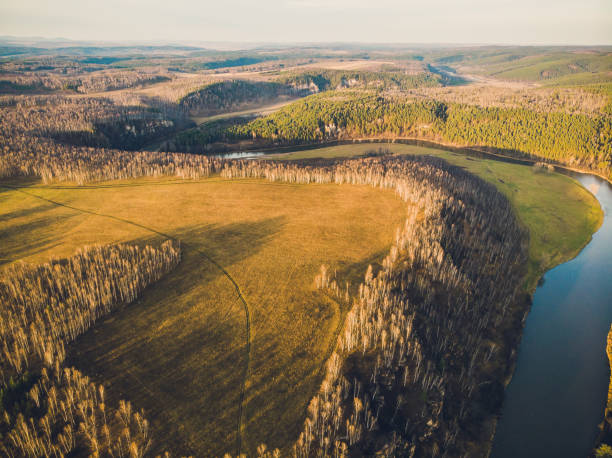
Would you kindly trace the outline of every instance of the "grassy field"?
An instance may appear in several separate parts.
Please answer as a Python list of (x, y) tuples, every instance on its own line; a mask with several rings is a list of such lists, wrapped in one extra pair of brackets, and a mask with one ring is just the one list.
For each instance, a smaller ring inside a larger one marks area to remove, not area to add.
[(508, 61), (497, 63), (489, 62), (485, 68), (486, 73), (497, 78), (509, 80), (538, 81), (551, 81), (558, 80), (561, 84), (565, 78), (573, 76), (581, 78), (586, 81), (601, 79), (609, 79), (608, 73), (612, 67), (612, 56), (608, 53), (590, 53), (555, 52), (536, 55), (530, 55)]
[(273, 156), (283, 159), (300, 159), (320, 157), (345, 157), (362, 154), (382, 146), (398, 154), (425, 154), (440, 157), (473, 173), (493, 184), (511, 201), (521, 222), (528, 228), (530, 235), (528, 275), (526, 281), (526, 289), (532, 290), (543, 273), (555, 266), (574, 257), (590, 239), (592, 235), (601, 224), (603, 216), (600, 206), (595, 197), (574, 180), (558, 173), (538, 172), (533, 167), (508, 163), (489, 159), (480, 159), (442, 150), (401, 144), (354, 144), (302, 151)]
[[(158, 451), (167, 448), (179, 454), (215, 455), (236, 451), (240, 397), (248, 360), (242, 432), (243, 452), (252, 453), (261, 441), (272, 447), (286, 447), (295, 439), (303, 421), (308, 401), (320, 385), (323, 365), (328, 356), (347, 308), (314, 291), (312, 280), (323, 262), (338, 270), (338, 277), (357, 283), (368, 265), (383, 258), (406, 212), (401, 202), (390, 192), (358, 186), (280, 184), (254, 180), (227, 181), (217, 177), (196, 182), (171, 179), (143, 179), (86, 186), (45, 186), (35, 183), (21, 191), (0, 188), (0, 265), (20, 260), (42, 262), (52, 256), (68, 256), (85, 244), (130, 241), (154, 243), (168, 235), (182, 240), (184, 260), (175, 271), (148, 290), (138, 302), (103, 321), (73, 344), (68, 362), (105, 385), (113, 401), (124, 397), (145, 410), (153, 425)], [(492, 182), (511, 200), (521, 220), (530, 231), (530, 260), (527, 287), (532, 289), (543, 272), (577, 253), (601, 222), (601, 211), (595, 198), (572, 179), (555, 173), (537, 172), (531, 167), (474, 158), (435, 149), (396, 144), (388, 146), (397, 153), (437, 155)], [(284, 154), (276, 158), (344, 157), (361, 154), (381, 145), (355, 144)], [(207, 256), (224, 268), (238, 284), (249, 308), (251, 352), (247, 359), (244, 308), (231, 281)]]
[(405, 206), (393, 193), (362, 186), (276, 184), (257, 180), (230, 181), (213, 178), (197, 182), (145, 179), (80, 187), (35, 185), (22, 191), (0, 188), (0, 262), (5, 265), (20, 259), (38, 263), (52, 256), (68, 256), (85, 244), (129, 241), (156, 243), (164, 238), (160, 232), (182, 240), (183, 260), (176, 270), (146, 291), (139, 301), (103, 320), (74, 343), (68, 361), (105, 386), (113, 401), (123, 397), (144, 410), (152, 422), (157, 451), (167, 448), (180, 455), (215, 456), (236, 452), (239, 401), (247, 359), (245, 351), (245, 312), (232, 283), (203, 253), (217, 261), (238, 284), (250, 310), (250, 358), (246, 387), (242, 450), (252, 455), (260, 441), (274, 447), (290, 445), (301, 429), (308, 402), (321, 383), (322, 370), (348, 306), (334, 302), (314, 290), (314, 278), (322, 262), (337, 269), (339, 278), (360, 282), (368, 265), (382, 259), (391, 245), (396, 229), (405, 220)]

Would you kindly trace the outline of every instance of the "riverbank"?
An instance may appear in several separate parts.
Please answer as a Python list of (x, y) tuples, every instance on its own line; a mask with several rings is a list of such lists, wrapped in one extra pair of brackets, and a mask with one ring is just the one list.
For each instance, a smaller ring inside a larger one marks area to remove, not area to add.
[(435, 145), (427, 142), (407, 143), (358, 142), (317, 148), (300, 148), (296, 150), (271, 153), (263, 157), (286, 160), (347, 157), (362, 155), (379, 147), (386, 148), (397, 154), (420, 154), (440, 157), (490, 182), (510, 200), (521, 223), (530, 232), (529, 263), (525, 283), (525, 290), (532, 294), (543, 274), (558, 265), (574, 258), (589, 242), (602, 223), (603, 214), (596, 198), (574, 179), (568, 176), (530, 167), (532, 163), (513, 159), (500, 161), (498, 157), (492, 157), (477, 153), (469, 154), (463, 149), (448, 151), (444, 145)]
[[(440, 157), (479, 176), (497, 187), (511, 202), (521, 223), (530, 232), (529, 259), (525, 280), (525, 300), (513, 305), (502, 330), (504, 346), (499, 352), (506, 356), (499, 358), (495, 370), (505, 389), (511, 381), (517, 362), (519, 345), (532, 303), (532, 298), (537, 285), (544, 273), (575, 258), (592, 239), (592, 235), (603, 225), (603, 210), (593, 193), (572, 177), (533, 167), (531, 162), (508, 158), (493, 157), (488, 153), (466, 154), (464, 150), (447, 151), (445, 145), (438, 145), (434, 148), (414, 144), (369, 142), (359, 142), (313, 149), (309, 148), (277, 154), (268, 154), (268, 158), (292, 160), (322, 158), (338, 158), (362, 155), (379, 147), (386, 148), (397, 154), (425, 154)], [(487, 425), (486, 440), (480, 449), (483, 455), (490, 451), (496, 431), (497, 417), (492, 417)]]
[(362, 144), (404, 144), (421, 146), (429, 148), (443, 148), (448, 151), (471, 155), (484, 156), (519, 164), (528, 165), (544, 162), (553, 166), (557, 171), (582, 173), (594, 175), (612, 184), (612, 176), (607, 176), (594, 169), (575, 167), (556, 161), (551, 161), (535, 155), (531, 155), (520, 152), (485, 146), (468, 145), (446, 142), (438, 138), (424, 137), (356, 137), (354, 138), (295, 144), (296, 145), (284, 144), (270, 145), (269, 142), (262, 142), (258, 140), (245, 140), (235, 143), (225, 143), (216, 145), (222, 152), (249, 151), (265, 152), (269, 154), (279, 154), (290, 152), (314, 150), (334, 146)]
[(612, 285), (609, 280), (612, 270), (612, 187), (606, 182), (591, 175), (582, 175), (575, 178), (596, 196), (604, 212), (604, 221), (587, 246), (574, 258), (546, 272), (533, 297), (533, 303), (525, 324), (516, 362), (516, 368), (506, 391), (506, 398), (495, 437), (492, 456), (496, 458), (510, 458), (515, 456), (569, 458), (588, 455), (592, 450), (598, 431), (597, 426), (601, 421), (601, 410), (608, 390), (609, 364), (603, 346), (612, 318), (609, 300), (612, 295)]
[(595, 456), (598, 457), (612, 456), (612, 326), (611, 324), (607, 339), (606, 353), (608, 357), (610, 368), (610, 381), (608, 391), (608, 395), (606, 407), (604, 411), (604, 419), (600, 427), (601, 432), (600, 432), (595, 449)]

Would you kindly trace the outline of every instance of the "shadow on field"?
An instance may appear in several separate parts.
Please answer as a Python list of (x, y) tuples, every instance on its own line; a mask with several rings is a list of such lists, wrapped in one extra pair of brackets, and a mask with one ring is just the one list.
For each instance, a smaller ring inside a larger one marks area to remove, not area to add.
[[(129, 399), (135, 408), (144, 410), (152, 425), (154, 454), (172, 449), (175, 454), (200, 456), (209, 455), (219, 456), (234, 450), (226, 450), (227, 444), (235, 444), (240, 391), (247, 359), (244, 346), (245, 334), (244, 311), (233, 286), (224, 274), (201, 253), (205, 253), (231, 273), (231, 266), (253, 255), (283, 227), (282, 217), (222, 225), (208, 225), (183, 228), (170, 234), (182, 242), (183, 260), (172, 273), (147, 289), (139, 300), (106, 318), (72, 344), (67, 363), (75, 366), (96, 381), (109, 387), (107, 394), (114, 405), (121, 399)], [(218, 450), (204, 449), (203, 443), (216, 445)]]
[[(336, 300), (314, 289), (300, 297), (300, 307), (292, 312), (289, 320), (297, 322), (305, 331), (300, 345), (292, 346), (283, 342), (282, 335), (291, 336), (296, 333), (289, 324), (285, 329), (277, 323), (284, 323), (282, 314), (274, 315), (276, 321), (269, 321), (268, 317), (260, 318), (265, 323), (254, 323), (255, 332), (252, 342), (251, 374), (245, 408), (247, 412), (247, 451), (253, 452), (262, 441), (270, 448), (278, 447), (282, 449), (296, 440), (303, 428), (303, 424), (311, 398), (319, 389), (325, 374), (326, 363), (335, 347), (338, 337), (351, 303)], [(358, 285), (363, 281), (368, 265), (372, 265), (375, 273), (381, 268), (380, 263), (389, 250), (383, 250), (354, 262), (341, 261), (335, 263), (338, 281), (343, 289), (346, 280), (351, 283), (351, 295), (358, 295)], [(330, 331), (320, 332), (328, 326)], [(282, 429), (277, 428), (279, 424), (283, 425)]]
[(13, 219), (19, 218), (26, 217), (39, 214), (50, 210), (56, 208), (56, 206), (50, 203), (43, 203), (36, 205), (29, 208), (19, 209), (13, 211), (0, 214), (0, 223), (8, 222)]
[[(75, 213), (65, 214), (53, 212), (56, 208), (53, 204), (42, 204), (28, 209), (18, 210), (0, 215), (0, 257), (0, 265), (22, 258), (27, 255), (32, 255), (57, 245), (65, 234), (51, 229), (57, 223), (67, 223), (71, 219), (79, 215)], [(28, 222), (20, 222), (14, 223), (14, 219), (28, 217)]]

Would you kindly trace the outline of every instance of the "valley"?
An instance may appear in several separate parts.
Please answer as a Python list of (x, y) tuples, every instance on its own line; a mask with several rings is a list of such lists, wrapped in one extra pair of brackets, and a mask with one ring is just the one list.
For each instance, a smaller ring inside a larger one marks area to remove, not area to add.
[[(577, 363), (589, 361), (588, 381), (571, 386), (571, 368), (554, 383), (565, 396), (592, 391), (588, 415), (579, 413), (580, 403), (566, 402), (559, 407), (584, 420), (579, 450), (588, 452), (596, 445), (599, 402), (607, 367), (603, 332), (609, 329), (604, 281), (609, 272), (608, 205), (599, 192), (612, 175), (612, 119), (610, 115), (610, 50), (606, 47), (359, 47), (323, 45), (232, 50), (174, 47), (25, 49), (0, 61), (0, 287), (2, 330), (0, 451), (8, 456), (335, 456), (498, 456), (512, 456), (525, 409), (520, 393), (551, 392), (544, 382), (532, 388), (540, 344), (551, 351), (541, 358), (563, 365), (563, 353), (574, 351), (549, 339), (548, 320), (568, 334), (584, 324), (590, 330), (576, 337)], [(561, 411), (549, 411), (521, 435), (545, 455)], [(564, 279), (561, 273), (576, 266), (600, 266), (590, 282)], [(577, 296), (560, 292), (569, 284), (594, 292), (582, 317)], [(555, 454), (573, 451), (559, 439)], [(569, 441), (572, 427), (559, 424)]]

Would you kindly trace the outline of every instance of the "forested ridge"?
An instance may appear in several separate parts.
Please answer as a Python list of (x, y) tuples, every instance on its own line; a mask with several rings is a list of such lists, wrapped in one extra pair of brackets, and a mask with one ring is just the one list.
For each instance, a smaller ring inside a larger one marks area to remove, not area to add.
[[(76, 100), (70, 98), (54, 96), (50, 97), (31, 97), (27, 99), (4, 99), (5, 105), (0, 111), (0, 177), (27, 176), (38, 176), (45, 182), (62, 181), (84, 182), (150, 176), (172, 175), (183, 178), (207, 176), (219, 167), (219, 159), (176, 153), (148, 152), (133, 152), (90, 145), (99, 135), (94, 126), (108, 123), (109, 129), (119, 131), (113, 142), (121, 143), (122, 138), (127, 137), (130, 141), (141, 142), (150, 139), (149, 129), (154, 129), (159, 122), (163, 126), (168, 123), (163, 112), (147, 110), (141, 107), (124, 107), (106, 99), (85, 98)], [(134, 126), (143, 124), (149, 128), (139, 130)], [(70, 138), (74, 141), (61, 141)]]
[(0, 362), (0, 393), (3, 411), (0, 420), (0, 450), (7, 456), (61, 456), (80, 454), (99, 456), (143, 456), (152, 441), (148, 423), (142, 412), (133, 411), (130, 403), (121, 401), (118, 407), (106, 405), (104, 387), (96, 385), (74, 368), (64, 367), (67, 345), (94, 325), (96, 320), (123, 305), (131, 303), (146, 286), (158, 280), (180, 262), (180, 248), (177, 242), (166, 241), (158, 248), (123, 245), (86, 247), (67, 259), (58, 259), (42, 265), (14, 264), (5, 270), (0, 279), (0, 346), (3, 356)]
[(8, 72), (0, 76), (0, 93), (20, 93), (30, 91), (72, 91), (83, 94), (121, 89), (135, 86), (162, 82), (170, 79), (168, 75), (149, 72), (127, 70), (99, 71), (91, 73), (65, 74), (54, 72), (16, 72), (12, 74)]
[(240, 80), (233, 80), (211, 83), (186, 95), (179, 100), (179, 106), (192, 114), (205, 114), (223, 111), (231, 111), (242, 105), (255, 104), (273, 100), (281, 96), (292, 96), (305, 95), (309, 93), (283, 84), (272, 82), (260, 82)]
[[(546, 159), (568, 165), (587, 168), (609, 176), (612, 172), (612, 118), (608, 116), (590, 116), (557, 112), (545, 113), (519, 108), (482, 107), (428, 100), (417, 101), (371, 94), (335, 92), (312, 96), (283, 108), (274, 114), (240, 125), (232, 126), (219, 133), (228, 140), (246, 138), (261, 139), (270, 143), (283, 144), (292, 144), (364, 137), (382, 137), (387, 138), (412, 137), (450, 142), (457, 145), (491, 147), (517, 154)], [(182, 135), (198, 135), (197, 131), (190, 131)]]
[(57, 96), (5, 97), (0, 100), (0, 134), (4, 145), (23, 141), (23, 135), (43, 141), (51, 140), (62, 145), (80, 146), (102, 148), (115, 148), (125, 150), (136, 150), (157, 139), (178, 131), (188, 125), (193, 125), (179, 108), (173, 105), (159, 101), (149, 106), (105, 98), (91, 97), (76, 98)]
[(398, 71), (354, 71), (323, 69), (298, 72), (289, 72), (278, 77), (277, 82), (301, 89), (310, 89), (313, 93), (342, 88), (373, 88), (389, 90), (403, 90), (420, 87), (434, 87), (442, 85), (448, 81), (440, 75), (429, 72), (421, 72), (414, 74)]

